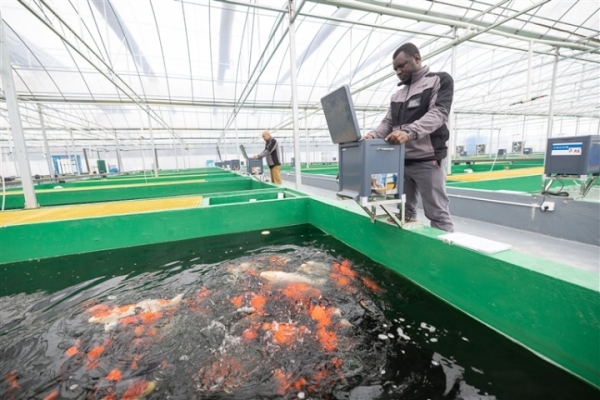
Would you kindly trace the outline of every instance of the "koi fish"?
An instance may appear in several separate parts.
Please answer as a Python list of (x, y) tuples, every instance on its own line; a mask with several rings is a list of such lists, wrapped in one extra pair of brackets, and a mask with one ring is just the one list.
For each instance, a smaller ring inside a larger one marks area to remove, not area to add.
[(79, 341), (78, 339), (75, 344), (68, 349), (66, 350), (65, 354), (69, 357), (71, 357), (79, 353), (79, 347), (81, 343), (80, 339)]
[(20, 386), (18, 384), (18, 378), (15, 373), (15, 371), (11, 371), (5, 379), (6, 379), (6, 381), (10, 386), (9, 391), (15, 390), (19, 390), (20, 388)]
[(307, 276), (295, 273), (291, 273), (279, 271), (264, 271), (260, 273), (260, 277), (272, 283), (305, 283), (311, 285), (322, 285), (325, 283), (325, 279), (317, 278), (318, 279), (313, 279)]
[(120, 370), (115, 368), (106, 376), (106, 380), (118, 382), (122, 380), (122, 375)]
[(310, 275), (321, 276), (327, 276), (330, 271), (329, 266), (323, 263), (319, 262), (312, 261), (308, 261), (300, 266), (297, 271)]
[(202, 390), (214, 392), (220, 390), (229, 391), (241, 385), (246, 379), (248, 373), (240, 361), (228, 356), (225, 356), (220, 359), (215, 361), (209, 365), (201, 368), (197, 373), (193, 375), (193, 379), (198, 383), (198, 387)]
[(311, 298), (318, 298), (322, 295), (319, 290), (305, 283), (299, 282), (294, 282), (287, 285), (283, 290), (283, 294), (289, 299), (293, 301), (299, 301), (308, 303)]
[(121, 400), (137, 400), (141, 399), (151, 393), (155, 389), (156, 385), (156, 381), (136, 381), (128, 386), (126, 391), (121, 398)]
[(59, 394), (59, 391), (57, 390), (55, 390), (53, 391), (45, 397), (44, 396), (44, 400), (53, 400), (57, 398)]
[[(88, 322), (92, 323), (103, 324), (106, 331), (110, 330), (117, 326), (120, 320), (138, 314), (144, 321), (144, 317), (152, 322), (156, 319), (162, 317), (162, 313), (158, 318), (158, 313), (169, 308), (178, 307), (183, 297), (183, 293), (170, 300), (160, 299), (144, 300), (136, 304), (132, 304), (123, 306), (115, 306), (111, 307), (104, 305), (98, 305), (90, 308), (86, 311), (93, 316), (89, 318)], [(129, 320), (123, 320), (127, 323), (133, 323)]]

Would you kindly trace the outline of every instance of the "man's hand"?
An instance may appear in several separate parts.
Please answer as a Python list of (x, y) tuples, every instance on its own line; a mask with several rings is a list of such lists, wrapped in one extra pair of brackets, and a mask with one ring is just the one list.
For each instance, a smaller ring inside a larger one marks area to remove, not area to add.
[(407, 133), (403, 131), (394, 131), (388, 135), (385, 139), (387, 141), (396, 144), (402, 144), (408, 142), (410, 138), (409, 137)]
[(370, 134), (368, 134), (363, 137), (360, 139), (363, 140), (374, 139), (374, 136)]

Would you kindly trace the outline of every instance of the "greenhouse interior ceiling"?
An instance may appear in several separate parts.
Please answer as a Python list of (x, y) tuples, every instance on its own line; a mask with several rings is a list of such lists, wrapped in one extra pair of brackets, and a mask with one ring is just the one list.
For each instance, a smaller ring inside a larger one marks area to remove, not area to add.
[[(471, 135), (486, 136), (493, 145), (519, 138), (544, 151), (546, 136), (598, 134), (600, 127), (600, 5), (597, 0), (563, 1), (554, 0), (424, 1), (315, 0), (290, 2), (265, 0), (1, 0), (4, 44), (8, 51), (26, 146), (42, 149), (42, 125), (51, 146), (110, 146), (117, 140), (124, 146), (139, 145), (151, 126), (156, 145), (213, 146), (260, 145), (260, 133), (265, 129), (291, 148), (295, 132), (309, 143), (331, 143), (319, 99), (344, 84), (350, 87), (360, 126), (367, 132), (377, 126), (387, 111), (391, 95), (400, 88), (391, 64), (393, 51), (406, 41), (416, 44), (430, 70), (452, 73), (455, 83), (452, 126), (455, 144)], [(1, 83), (0, 104), (0, 143), (5, 152), (13, 146), (5, 82)], [(294, 109), (292, 83), (296, 77), (297, 105)]]

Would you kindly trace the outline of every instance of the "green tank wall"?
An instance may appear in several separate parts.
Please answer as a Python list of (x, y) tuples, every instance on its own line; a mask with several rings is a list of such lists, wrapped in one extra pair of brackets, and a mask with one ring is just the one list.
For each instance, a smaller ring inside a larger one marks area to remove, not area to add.
[[(36, 190), (36, 199), (40, 206), (49, 206), (90, 203), (123, 200), (141, 199), (189, 195), (202, 195), (211, 193), (268, 188), (273, 186), (246, 177), (230, 174), (221, 179), (199, 180), (195, 182), (184, 181), (156, 182), (141, 183), (137, 186), (127, 185), (117, 185), (121, 187), (108, 186), (104, 185), (93, 187), (82, 187), (59, 189)], [(16, 192), (6, 192), (5, 210), (24, 208), (24, 197), (21, 191)]]
[[(407, 231), (379, 221), (373, 224), (367, 216), (341, 204), (310, 198), (298, 192), (285, 190), (285, 199), (273, 199), (274, 193), (283, 191), (268, 185), (263, 189), (254, 181), (242, 181), (247, 187), (236, 192), (206, 195), (205, 206), (197, 208), (11, 226), (0, 228), (0, 240), (2, 247), (0, 254), (0, 294), (14, 288), (15, 282), (42, 283), (43, 275), (20, 275), (16, 262), (56, 256), (259, 230), (309, 223), (409, 279), (450, 304), (527, 348), (600, 389), (600, 300), (597, 275), (509, 250), (490, 256), (447, 244), (437, 239), (440, 231), (427, 227)], [(222, 192), (233, 188), (234, 182), (221, 183)], [(81, 266), (81, 274), (92, 273)]]

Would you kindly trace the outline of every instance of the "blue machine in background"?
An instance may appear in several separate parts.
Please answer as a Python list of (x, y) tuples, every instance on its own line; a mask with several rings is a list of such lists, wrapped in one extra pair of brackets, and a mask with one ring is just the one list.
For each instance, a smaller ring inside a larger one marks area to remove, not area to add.
[(54, 172), (54, 174), (62, 175), (71, 174), (81, 174), (82, 172), (81, 157), (78, 155), (70, 155), (70, 161), (68, 155), (52, 155), (52, 161)]

